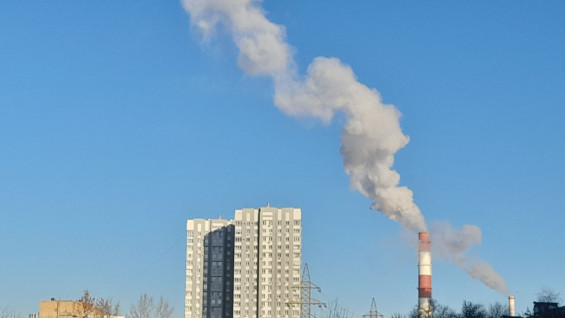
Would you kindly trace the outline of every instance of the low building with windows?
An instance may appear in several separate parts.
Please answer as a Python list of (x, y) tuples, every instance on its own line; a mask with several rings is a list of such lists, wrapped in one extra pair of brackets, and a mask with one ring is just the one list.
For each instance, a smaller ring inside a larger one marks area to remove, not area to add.
[(89, 318), (125, 318), (124, 316), (106, 315), (100, 308), (79, 301), (65, 300), (57, 300), (53, 298), (50, 300), (40, 302), (39, 311), (38, 315), (34, 314), (30, 315), (31, 317), (40, 318), (75, 318), (73, 317), (82, 318), (86, 317)]

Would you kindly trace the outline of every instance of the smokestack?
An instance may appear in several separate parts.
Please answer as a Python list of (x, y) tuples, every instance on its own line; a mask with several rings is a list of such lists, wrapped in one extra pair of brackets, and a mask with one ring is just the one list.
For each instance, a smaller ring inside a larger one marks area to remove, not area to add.
[(508, 297), (509, 303), (509, 316), (514, 317), (515, 315), (515, 298), (514, 296), (510, 296)]
[(432, 318), (432, 310), (431, 306), (432, 288), (431, 280), (432, 278), (431, 255), (431, 243), (428, 232), (419, 232), (418, 265), (418, 272), (419, 276), (418, 291), (418, 313), (420, 318)]

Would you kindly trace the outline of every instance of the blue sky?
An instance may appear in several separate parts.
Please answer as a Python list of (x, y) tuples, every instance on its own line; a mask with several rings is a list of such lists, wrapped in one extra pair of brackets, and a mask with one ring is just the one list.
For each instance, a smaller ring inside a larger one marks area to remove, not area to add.
[[(8, 0), (0, 3), (0, 227), (0, 307), (9, 306), (25, 315), (38, 310), (39, 301), (50, 298), (75, 299), (87, 288), (96, 296), (117, 298), (125, 312), (141, 293), (166, 297), (176, 308), (175, 317), (183, 317), (185, 237), (185, 219), (232, 217), (234, 209), (266, 205), (303, 208), (304, 245), (303, 258), (309, 265), (313, 281), (322, 287), (321, 301), (336, 299), (360, 315), (368, 311), (372, 296), (383, 314), (407, 313), (416, 302), (416, 256), (404, 242), (400, 225), (369, 209), (370, 201), (350, 188), (339, 153), (342, 117), (327, 125), (312, 119), (290, 119), (272, 105), (273, 85), (267, 78), (246, 76), (236, 65), (237, 51), (228, 35), (220, 33), (204, 44), (178, 1), (25, 2)], [(483, 230), (483, 243), (470, 251), (488, 261), (506, 280), (511, 294), (516, 296), (518, 312), (527, 309), (543, 285), (561, 291), (565, 277), (559, 251), (563, 242), (565, 171), (565, 128), (565, 43), (565, 3), (561, 1), (434, 1), (324, 1), (263, 1), (269, 20), (286, 27), (287, 40), (295, 49), (295, 60), (302, 73), (316, 56), (337, 57), (353, 68), (360, 82), (381, 92), (384, 102), (393, 104), (402, 112), (401, 125), (411, 142), (397, 154), (394, 168), (401, 174), (401, 184), (414, 189), (415, 199), (429, 222), (447, 220), (455, 225), (474, 224)], [(457, 309), (464, 299), (484, 303), (507, 301), (448, 262), (434, 262), (434, 298)]]

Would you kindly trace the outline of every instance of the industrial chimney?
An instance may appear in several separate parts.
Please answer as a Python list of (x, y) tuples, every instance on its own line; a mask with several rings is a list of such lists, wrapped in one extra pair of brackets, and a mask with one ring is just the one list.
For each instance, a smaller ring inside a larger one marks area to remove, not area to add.
[(432, 292), (432, 287), (431, 280), (432, 276), (431, 259), (431, 244), (428, 232), (420, 232), (419, 235), (418, 260), (418, 272), (419, 276), (418, 285), (418, 310), (419, 318), (432, 318), (431, 298)]
[(514, 296), (510, 296), (508, 297), (509, 303), (509, 316), (514, 317), (515, 315), (515, 298)]

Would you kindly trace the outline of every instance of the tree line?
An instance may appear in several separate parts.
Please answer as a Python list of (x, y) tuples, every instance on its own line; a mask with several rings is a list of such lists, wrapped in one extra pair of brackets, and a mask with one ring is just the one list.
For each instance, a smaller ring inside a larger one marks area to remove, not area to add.
[[(75, 301), (80, 304), (82, 309), (79, 318), (108, 318), (118, 316), (122, 316), (120, 303), (110, 298), (97, 297), (92, 296), (88, 290), (84, 290), (82, 296)], [(146, 294), (142, 294), (136, 302), (130, 306), (129, 311), (125, 315), (126, 318), (172, 318), (174, 307), (169, 304), (163, 297), (156, 299)], [(4, 307), (0, 309), (0, 318), (25, 318), (22, 314), (9, 307)]]
[[(501, 318), (502, 316), (509, 315), (509, 305), (496, 302), (486, 305), (470, 302), (472, 301), (463, 301), (460, 311), (458, 312), (446, 305), (442, 305), (435, 300), (431, 300), (431, 311), (426, 315), (435, 318)], [(550, 288), (544, 287), (537, 295), (536, 302), (549, 302), (560, 303), (562, 300), (559, 293)], [(418, 309), (416, 306), (408, 315), (394, 314), (390, 318), (419, 318)], [(529, 318), (535, 317), (534, 315), (528, 307), (524, 313), (515, 313), (518, 316)]]
[[(432, 300), (429, 316), (435, 318), (499, 318), (509, 313), (509, 309), (508, 305), (497, 302), (486, 305), (470, 302), (472, 301), (463, 301), (461, 310), (458, 312), (446, 305), (441, 304), (435, 300)], [(125, 314), (125, 318), (172, 318), (174, 307), (161, 297), (156, 299), (146, 294), (142, 294), (136, 302), (130, 306), (129, 312)], [(83, 312), (81, 318), (105, 318), (121, 315), (121, 310), (120, 303), (110, 298), (94, 298), (87, 289), (77, 301), (82, 304)], [(336, 299), (328, 304), (318, 315), (319, 318), (352, 318), (356, 315), (341, 304)], [(543, 287), (537, 295), (536, 301), (541, 302), (551, 302), (558, 303), (562, 302), (560, 294), (552, 289)], [(24, 318), (23, 315), (8, 307), (4, 307), (0, 309), (0, 318)], [(396, 313), (391, 315), (390, 318), (419, 318), (418, 309), (416, 306), (409, 314), (402, 314)], [(534, 317), (529, 308), (524, 313), (516, 315), (528, 318)]]
[[(146, 294), (142, 294), (139, 298), (137, 302), (131, 305), (129, 311), (125, 316), (128, 318), (171, 318), (175, 308), (161, 297), (157, 300)], [(105, 318), (120, 315), (120, 306), (119, 302), (114, 302), (112, 298), (106, 299), (101, 297), (99, 298), (95, 298), (91, 296), (88, 290), (84, 290), (82, 297), (76, 301), (82, 304), (83, 312), (83, 318)]]
[[(503, 304), (499, 302), (495, 302), (488, 305), (485, 305), (468, 301), (463, 301), (460, 311), (457, 311), (446, 305), (441, 304), (436, 300), (431, 300), (431, 310), (427, 315), (428, 317), (439, 318), (501, 318), (502, 316), (509, 315), (509, 308), (508, 304)], [(359, 317), (336, 299), (328, 304), (327, 306), (318, 310), (316, 317), (321, 318), (352, 318)], [(563, 301), (559, 293), (552, 289), (544, 286), (537, 295), (536, 302), (548, 302), (559, 303)], [(391, 315), (390, 318), (419, 318), (418, 309), (416, 305), (409, 313), (405, 314), (396, 313)], [(529, 308), (523, 313), (515, 313), (520, 316), (527, 318), (534, 318), (534, 315)]]

